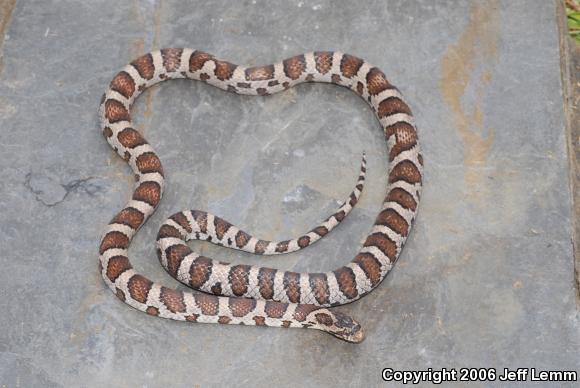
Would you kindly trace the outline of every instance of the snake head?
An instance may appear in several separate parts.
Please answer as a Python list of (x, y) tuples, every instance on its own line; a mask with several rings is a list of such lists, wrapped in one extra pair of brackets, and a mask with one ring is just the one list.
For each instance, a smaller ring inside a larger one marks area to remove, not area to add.
[(351, 343), (359, 343), (363, 341), (365, 337), (364, 331), (359, 323), (349, 316), (343, 313), (326, 309), (318, 309), (309, 314), (308, 320), (314, 323), (312, 327), (329, 333), (338, 338)]

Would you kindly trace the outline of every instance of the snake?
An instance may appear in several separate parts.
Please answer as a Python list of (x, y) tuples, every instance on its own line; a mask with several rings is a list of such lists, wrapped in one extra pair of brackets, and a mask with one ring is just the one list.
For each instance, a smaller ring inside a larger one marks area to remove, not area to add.
[[(135, 185), (130, 199), (105, 227), (99, 246), (99, 270), (106, 284), (120, 300), (136, 309), (153, 316), (189, 322), (318, 329), (350, 343), (360, 343), (366, 336), (360, 323), (349, 315), (332, 308), (355, 301), (369, 293), (381, 283), (398, 259), (416, 218), (422, 188), (423, 164), (414, 117), (399, 89), (392, 85), (380, 69), (356, 56), (334, 51), (315, 51), (291, 57), (275, 64), (247, 67), (224, 61), (204, 51), (185, 48), (166, 48), (145, 54), (126, 65), (115, 75), (102, 97), (99, 109), (100, 128), (109, 145), (128, 163), (135, 176)], [(326, 235), (346, 217), (359, 200), (365, 180), (366, 160), (364, 152), (356, 187), (336, 212), (305, 234), (290, 240), (270, 241), (257, 238), (218, 216), (201, 210), (188, 210), (175, 213), (164, 222), (157, 235), (157, 254), (162, 265), (176, 280), (198, 291), (183, 291), (151, 280), (134, 269), (128, 252), (131, 241), (159, 205), (164, 191), (165, 175), (159, 156), (133, 124), (130, 111), (135, 100), (146, 89), (162, 81), (181, 78), (198, 80), (226, 91), (244, 95), (265, 96), (281, 92), (305, 82), (329, 83), (351, 89), (368, 103), (384, 131), (388, 157), (386, 197), (361, 249), (351, 261), (335, 270), (317, 273), (285, 271), (271, 268), (222, 262), (196, 253), (186, 243), (191, 240), (204, 240), (226, 247), (260, 255), (284, 254), (306, 248)]]

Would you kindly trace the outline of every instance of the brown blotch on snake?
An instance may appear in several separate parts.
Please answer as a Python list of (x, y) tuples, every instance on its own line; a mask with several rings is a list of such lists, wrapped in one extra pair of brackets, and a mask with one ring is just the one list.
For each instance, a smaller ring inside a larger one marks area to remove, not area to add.
[(288, 240), (284, 240), (286, 241), (282, 241), (277, 244), (276, 247), (275, 251), (279, 253), (282, 253), (287, 251), (289, 242)]
[(175, 228), (175, 227), (170, 225), (164, 224), (160, 229), (157, 236), (158, 239), (171, 237), (174, 238), (184, 238), (180, 231)]
[(132, 128), (125, 128), (117, 135), (119, 142), (125, 147), (131, 149), (143, 145), (148, 143), (142, 136), (139, 132)]
[(340, 291), (348, 298), (352, 299), (357, 297), (358, 293), (356, 285), (356, 278), (351, 268), (346, 267), (342, 267), (332, 272), (336, 277), (339, 287)]
[(110, 123), (116, 123), (122, 121), (126, 121), (130, 120), (130, 116), (128, 111), (122, 103), (116, 100), (112, 99), (107, 99), (105, 102), (105, 114)]
[(116, 290), (115, 294), (118, 298), (124, 302), (126, 299), (125, 293), (120, 289), (118, 288), (116, 288)]
[(293, 315), (293, 318), (300, 322), (303, 322), (311, 312), (312, 312), (321, 308), (311, 304), (298, 304)]
[(376, 247), (380, 250), (389, 258), (391, 262), (394, 262), (397, 252), (397, 248), (396, 243), (389, 238), (386, 234), (380, 233), (374, 233), (368, 236), (363, 246), (372, 246)]
[(232, 225), (228, 222), (218, 217), (214, 217), (214, 225), (216, 233), (217, 239), (222, 240), (224, 236), (227, 232), (231, 226)]
[(331, 52), (315, 52), (314, 55), (316, 66), (317, 71), (323, 75), (329, 72), (332, 67), (333, 59), (333, 53)]
[(307, 247), (310, 243), (310, 237), (308, 236), (303, 236), (298, 239), (298, 246), (302, 248)]
[(215, 295), (224, 295), (222, 294), (222, 290), (221, 283), (219, 282), (215, 284), (211, 287), (211, 293)]
[(386, 201), (391, 202), (395, 202), (405, 209), (415, 211), (417, 207), (417, 204), (413, 196), (404, 190), (399, 188), (394, 188), (386, 197)]
[(392, 209), (386, 209), (377, 216), (376, 223), (378, 225), (384, 225), (389, 227), (393, 230), (399, 234), (403, 236), (407, 236), (408, 232), (408, 225), (405, 219), (395, 211)]
[(207, 214), (206, 212), (198, 211), (195, 210), (191, 212), (194, 219), (199, 226), (201, 233), (206, 233), (207, 231)]
[(283, 283), (286, 290), (286, 294), (288, 299), (291, 303), (300, 303), (300, 274), (295, 272), (290, 272), (288, 271), (284, 273)]
[(136, 229), (143, 223), (144, 217), (143, 213), (138, 210), (134, 208), (129, 207), (124, 209), (120, 212), (112, 219), (111, 223), (116, 223), (125, 225), (129, 226), (134, 229)]
[(357, 74), (359, 70), (363, 63), (362, 59), (346, 54), (342, 58), (340, 66), (342, 73), (346, 78), (351, 78)]
[(219, 300), (217, 296), (204, 294), (196, 294), (194, 298), (197, 305), (200, 309), (202, 314), (207, 315), (211, 315), (216, 316), (219, 310)]
[(229, 308), (232, 313), (233, 317), (240, 317), (244, 316), (248, 314), (255, 309), (257, 303), (255, 299), (239, 298), (229, 298)]
[(421, 182), (421, 174), (419, 170), (415, 164), (407, 160), (400, 162), (394, 167), (389, 175), (389, 183), (395, 182), (401, 180), (402, 180), (410, 184), (416, 184)]
[(186, 308), (184, 301), (184, 297), (182, 292), (177, 290), (172, 289), (165, 287), (161, 287), (160, 294), (160, 298), (163, 303), (167, 308), (167, 309), (173, 313), (185, 312)]
[(298, 79), (305, 70), (306, 66), (304, 55), (300, 55), (285, 60), (283, 61), (284, 71), (287, 76), (291, 79), (294, 80)]
[(151, 54), (147, 54), (140, 57), (131, 63), (135, 68), (138, 72), (141, 77), (146, 80), (150, 80), (153, 78), (155, 71), (152, 55)]
[(190, 284), (192, 288), (199, 289), (208, 281), (211, 275), (213, 264), (212, 260), (204, 256), (200, 256), (194, 260), (191, 266), (189, 271), (190, 277)]
[(334, 216), (339, 222), (343, 220), (345, 216), (345, 212), (343, 211), (339, 211), (341, 212), (337, 212)]
[(317, 313), (316, 315), (315, 313), (316, 320), (320, 323), (326, 326), (331, 326), (333, 323), (331, 316), (325, 313)]
[(317, 302), (321, 305), (326, 305), (330, 303), (329, 293), (329, 289), (327, 281), (327, 276), (323, 273), (313, 273), (309, 275), (309, 279), (310, 285), (314, 293), (315, 298)]
[[(245, 76), (246, 80), (250, 81), (254, 81), (269, 80), (273, 78), (274, 70), (274, 65), (268, 65), (266, 66), (260, 66), (248, 68), (245, 71)], [(268, 86), (273, 86), (272, 84)]]
[(104, 127), (103, 132), (103, 136), (104, 134), (105, 138), (110, 138), (113, 134), (113, 132), (111, 128), (109, 127)]
[(138, 156), (136, 160), (136, 165), (140, 172), (144, 174), (149, 173), (157, 172), (158, 173), (163, 174), (163, 170), (161, 166), (161, 163), (158, 156), (151, 152), (147, 152), (149, 153), (144, 153)]
[(159, 314), (159, 309), (155, 307), (151, 306), (150, 306), (144, 311), (148, 314), (154, 316), (158, 316)]
[(155, 207), (159, 203), (161, 196), (161, 188), (157, 182), (148, 181), (140, 184), (135, 190), (133, 194), (133, 199), (148, 203), (150, 205)]
[(381, 266), (380, 262), (376, 259), (374, 255), (367, 253), (360, 253), (355, 257), (354, 262), (358, 264), (365, 273), (370, 280), (373, 287), (380, 282), (381, 276)]
[(169, 247), (165, 250), (165, 255), (167, 259), (168, 270), (172, 276), (176, 276), (182, 261), (188, 255), (192, 252), (188, 246), (180, 244), (176, 244), (178, 245), (173, 245)]
[(174, 72), (178, 70), (181, 64), (181, 57), (184, 49), (176, 48), (168, 48), (160, 50), (163, 61), (163, 65), (165, 69), (169, 72)]
[(192, 73), (201, 70), (205, 63), (209, 60), (213, 59), (213, 56), (209, 54), (202, 51), (195, 51), (191, 56), (189, 60), (189, 71)]
[(266, 301), (264, 309), (267, 316), (273, 318), (278, 319), (283, 317), (287, 310), (287, 304), (273, 301)]
[(248, 278), (249, 274), (250, 266), (246, 265), (237, 265), (233, 266), (229, 274), (228, 280), (230, 281), (232, 290), (234, 295), (239, 296), (243, 296), (247, 292), (248, 288)]
[(99, 251), (101, 255), (102, 254), (109, 249), (116, 248), (127, 249), (129, 244), (129, 238), (121, 232), (113, 231), (106, 234), (102, 240)]
[(126, 256), (113, 256), (109, 261), (107, 268), (106, 274), (110, 281), (115, 282), (120, 275), (127, 270), (132, 268), (131, 264)]
[(260, 268), (258, 275), (258, 285), (262, 298), (266, 300), (272, 299), (274, 295), (274, 280), (277, 270), (268, 268)]
[(153, 284), (150, 280), (138, 274), (131, 276), (128, 282), (128, 289), (130, 294), (132, 298), (141, 303), (145, 303), (147, 300), (148, 294)]
[(322, 237), (323, 237), (328, 233), (328, 229), (324, 226), (319, 226), (314, 229), (313, 228), (313, 232), (317, 234)]
[(376, 68), (372, 68), (368, 73), (366, 78), (367, 82), (367, 89), (370, 95), (376, 95), (385, 90), (392, 88), (392, 87), (386, 78), (383, 72)]
[(188, 233), (192, 233), (192, 228), (186, 216), (182, 213), (177, 213), (171, 216), (170, 215), (170, 219), (176, 223)]
[(256, 243), (255, 248), (255, 253), (258, 254), (263, 254), (265, 251), (268, 245), (268, 242), (263, 240), (260, 240)]
[(416, 146), (417, 142), (417, 137), (415, 131), (409, 131), (409, 128), (403, 127), (398, 129), (395, 134), (397, 142), (392, 148), (389, 154), (389, 161), (391, 162), (402, 152), (410, 150)]
[(248, 242), (250, 239), (252, 237), (245, 232), (241, 230), (239, 231), (238, 231), (235, 237), (236, 246), (239, 248), (241, 248), (245, 246)]
[(216, 60), (215, 62), (216, 66), (216, 67), (214, 71), (217, 78), (222, 81), (231, 77), (234, 71), (237, 66), (229, 62)]
[(255, 322), (256, 326), (264, 326), (265, 324), (265, 318), (261, 316), (256, 316), (252, 318)]
[(382, 118), (393, 115), (393, 114), (402, 113), (410, 115), (411, 113), (409, 106), (397, 97), (389, 97), (380, 102), (377, 112), (378, 117)]
[(110, 87), (113, 90), (121, 94), (126, 98), (130, 98), (135, 91), (135, 82), (131, 76), (125, 71), (120, 71), (111, 82)]

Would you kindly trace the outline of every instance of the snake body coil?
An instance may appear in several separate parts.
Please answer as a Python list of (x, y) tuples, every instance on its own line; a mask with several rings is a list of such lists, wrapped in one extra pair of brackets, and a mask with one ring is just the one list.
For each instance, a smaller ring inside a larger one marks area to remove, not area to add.
[[(168, 48), (141, 56), (121, 70), (112, 80), (101, 101), (100, 116), (103, 133), (114, 150), (129, 163), (136, 176), (136, 185), (131, 199), (107, 226), (100, 244), (100, 271), (106, 283), (121, 300), (135, 308), (155, 316), (193, 322), (315, 328), (350, 342), (360, 342), (365, 337), (361, 326), (347, 315), (327, 308), (352, 302), (373, 290), (384, 278), (399, 256), (416, 215), (422, 182), (422, 158), (412, 115), (399, 90), (389, 83), (382, 71), (357, 57), (337, 52), (313, 52), (289, 58), (279, 63), (248, 68), (220, 60), (205, 52), (179, 48)], [(134, 270), (128, 258), (128, 248), (133, 237), (155, 210), (161, 199), (164, 188), (164, 176), (161, 161), (151, 146), (132, 126), (130, 108), (140, 92), (165, 79), (186, 78), (200, 80), (224, 90), (246, 95), (267, 95), (279, 92), (304, 82), (332, 83), (350, 88), (367, 101), (375, 113), (385, 132), (389, 158), (387, 195), (370, 233), (359, 252), (351, 262), (335, 270), (322, 273), (299, 273), (246, 265), (231, 265), (196, 254), (185, 244), (188, 239), (204, 239), (228, 247), (258, 254), (277, 254), (295, 251), (311, 245), (329, 232), (344, 219), (356, 204), (363, 188), (366, 169), (364, 155), (358, 180), (353, 192), (336, 213), (304, 235), (292, 240), (274, 242), (257, 239), (221, 218), (199, 210), (179, 212), (170, 217), (161, 227), (157, 239), (158, 254), (162, 264), (170, 274), (183, 283), (206, 293), (184, 292), (163, 286), (148, 279)]]

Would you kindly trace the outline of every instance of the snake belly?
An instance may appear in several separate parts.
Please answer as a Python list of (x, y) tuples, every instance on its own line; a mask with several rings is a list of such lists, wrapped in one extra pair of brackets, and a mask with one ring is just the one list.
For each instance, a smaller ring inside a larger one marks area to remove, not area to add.
[[(99, 113), (103, 134), (110, 145), (130, 166), (137, 178), (130, 201), (107, 225), (100, 243), (100, 272), (105, 282), (120, 300), (150, 315), (189, 322), (311, 328), (324, 331), (349, 342), (362, 342), (365, 333), (359, 323), (346, 314), (327, 308), (356, 301), (378, 286), (398, 259), (415, 219), (421, 191), (423, 163), (412, 113), (399, 90), (389, 82), (382, 71), (357, 57), (339, 52), (321, 51), (294, 56), (275, 64), (252, 67), (244, 67), (221, 60), (206, 52), (184, 48), (168, 48), (143, 55), (126, 66), (114, 77), (102, 98)], [(322, 273), (300, 273), (246, 265), (231, 265), (199, 255), (186, 246), (187, 240), (202, 239), (231, 248), (259, 254), (281, 254), (305, 248), (322, 238), (341, 222), (356, 204), (363, 188), (366, 168), (364, 154), (360, 174), (354, 190), (338, 211), (307, 233), (295, 239), (275, 242), (258, 239), (217, 216), (198, 210), (185, 211), (174, 214), (160, 228), (157, 240), (157, 250), (160, 261), (169, 273), (184, 284), (205, 292), (192, 293), (166, 287), (145, 277), (133, 269), (128, 256), (128, 250), (132, 239), (158, 206), (164, 190), (164, 174), (160, 159), (153, 148), (133, 126), (129, 112), (133, 102), (145, 89), (161, 81), (176, 78), (200, 80), (221, 89), (239, 94), (263, 96), (280, 92), (304, 82), (322, 82), (348, 87), (368, 102), (384, 130), (389, 160), (386, 196), (375, 222), (361, 249), (351, 262), (335, 270)]]

